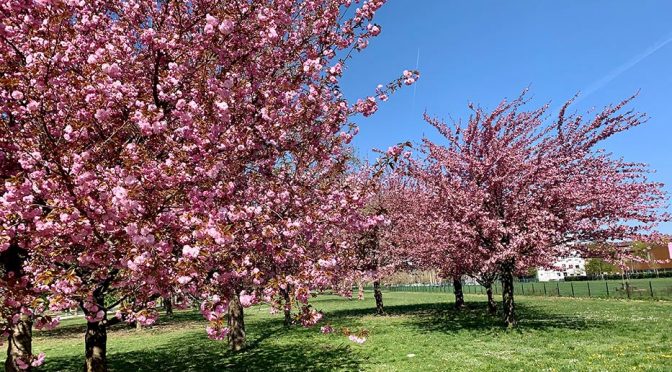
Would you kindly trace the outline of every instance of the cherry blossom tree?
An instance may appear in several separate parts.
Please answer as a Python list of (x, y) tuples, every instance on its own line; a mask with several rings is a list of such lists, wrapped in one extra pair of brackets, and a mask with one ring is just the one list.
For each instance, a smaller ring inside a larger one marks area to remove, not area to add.
[[(366, 190), (344, 170), (352, 160), (351, 154), (344, 152), (334, 167), (324, 168), (318, 173), (303, 174), (300, 194), (295, 195), (295, 199), (300, 198), (300, 203), (295, 202), (288, 205), (283, 214), (302, 216), (300, 225), (296, 224), (295, 235), (285, 234), (281, 239), (285, 241), (284, 247), (288, 246), (287, 242), (292, 240), (292, 246), (299, 247), (303, 258), (299, 260), (288, 260), (281, 254), (273, 256), (283, 258), (269, 265), (273, 276), (272, 283), (279, 286), (278, 291), (280, 295), (285, 316), (286, 326), (297, 320), (305, 325), (312, 324), (311, 319), (304, 319), (303, 314), (311, 314), (314, 320), (314, 312), (306, 310), (307, 288), (319, 291), (329, 288), (351, 274), (351, 269), (342, 253), (349, 252), (353, 242), (347, 238), (360, 228), (361, 220), (367, 217), (360, 214), (365, 202)], [(292, 320), (291, 311), (293, 303), (301, 305), (301, 311)], [(300, 206), (302, 211), (297, 210), (294, 206)], [(323, 171), (329, 169), (328, 174)]]
[[(86, 348), (86, 365), (89, 370), (105, 369), (106, 327), (122, 318), (151, 322), (151, 313), (133, 311), (146, 307), (150, 295), (162, 278), (145, 271), (145, 277), (130, 275), (128, 262), (137, 255), (139, 250), (167, 246), (151, 233), (173, 230), (169, 216), (160, 212), (169, 196), (161, 194), (174, 191), (168, 174), (155, 165), (155, 154), (167, 143), (136, 126), (130, 115), (156, 115), (150, 88), (142, 90), (146, 74), (140, 61), (126, 58), (135, 50), (118, 32), (124, 27), (109, 17), (100, 17), (97, 12), (114, 9), (115, 3), (84, 4), (7, 2), (3, 6), (2, 41), (2, 139), (12, 145), (3, 160), (12, 159), (18, 163), (16, 174), (6, 181), (2, 198), (3, 240), (14, 240), (17, 248), (24, 252), (24, 269), (34, 281), (27, 285), (49, 294), (49, 307), (53, 312), (81, 305), (87, 317)], [(122, 304), (114, 318), (107, 320), (107, 311)], [(133, 228), (140, 220), (148, 224), (135, 234)], [(118, 37), (105, 44), (112, 29)], [(131, 63), (124, 72), (118, 65), (123, 61)], [(115, 295), (119, 301), (107, 302), (109, 294)], [(148, 181), (143, 185), (138, 184), (141, 179)]]
[(381, 315), (385, 314), (380, 280), (398, 271), (410, 268), (413, 264), (409, 251), (415, 248), (416, 230), (423, 220), (414, 213), (422, 203), (423, 194), (413, 187), (412, 181), (396, 168), (401, 156), (411, 156), (403, 149), (409, 144), (400, 144), (387, 150), (375, 165), (365, 167), (355, 172), (358, 184), (364, 191), (364, 204), (361, 211), (362, 217), (358, 228), (354, 231), (351, 239), (355, 242), (354, 251), (348, 253), (351, 267), (355, 270), (353, 281), (369, 280), (373, 282), (374, 296), (376, 303), (376, 314)]
[(455, 299), (455, 308), (460, 309), (465, 306), (462, 286), (462, 276), (468, 276), (475, 278), (485, 287), (488, 298), (488, 309), (490, 313), (496, 313), (496, 304), (492, 295), (492, 286), (497, 274), (497, 267), (489, 263), (487, 252), (479, 248), (477, 239), (459, 213), (468, 208), (469, 199), (455, 197), (456, 192), (455, 185), (451, 183), (447, 177), (440, 177), (444, 169), (441, 162), (437, 161), (430, 156), (416, 160), (407, 155), (401, 165), (406, 177), (413, 181), (411, 184), (412, 202), (407, 205), (406, 216), (411, 216), (406, 224), (411, 227), (406, 230), (405, 239), (409, 242), (407, 254), (417, 266), (427, 270), (438, 270), (440, 277), (452, 280)]
[[(227, 289), (232, 287), (231, 282), (235, 281), (237, 290), (245, 295), (244, 308), (258, 301), (270, 302), (274, 311), (283, 307), (286, 326), (298, 321), (304, 325), (313, 325), (322, 316), (308, 305), (312, 290), (326, 289), (341, 272), (338, 267), (347, 267), (336, 263), (337, 255), (348, 244), (341, 233), (355, 225), (362, 199), (358, 191), (352, 189), (342, 170), (342, 161), (330, 162), (333, 166), (325, 166), (303, 168), (300, 163), (276, 165), (267, 176), (257, 174), (253, 184), (243, 189), (249, 193), (258, 182), (260, 187), (252, 211), (257, 214), (257, 219), (238, 219), (233, 221), (230, 238), (236, 241), (229, 250), (223, 250), (215, 245), (208, 254), (203, 254), (203, 249), (209, 249), (201, 243), (195, 255), (181, 262), (182, 270), (194, 273), (209, 271), (213, 274), (204, 277), (195, 275), (182, 277), (186, 291), (195, 290), (219, 300), (204, 302), (203, 311), (211, 322), (209, 332), (214, 339), (238, 331), (225, 322), (224, 312), (215, 309), (225, 310), (227, 306), (223, 299)], [(292, 315), (293, 304), (301, 308), (296, 316)], [(227, 272), (229, 277), (222, 277), (221, 272)], [(241, 332), (240, 346), (244, 343)]]
[[(557, 257), (576, 251), (589, 258), (605, 252), (591, 252), (589, 242), (628, 241), (638, 239), (652, 232), (658, 222), (669, 217), (660, 211), (667, 201), (661, 184), (648, 180), (649, 169), (643, 164), (626, 162), (599, 148), (607, 138), (643, 123), (646, 117), (633, 111), (623, 111), (632, 98), (597, 112), (591, 119), (567, 112), (572, 100), (566, 103), (555, 118), (547, 119), (548, 105), (532, 111), (524, 111), (525, 100), (524, 95), (510, 102), (504, 101), (490, 113), (472, 106), (474, 113), (465, 125), (458, 122), (449, 125), (439, 120), (426, 117), (427, 121), (442, 134), (446, 142), (442, 144), (425, 139), (423, 144), (425, 180), (438, 191), (437, 209), (446, 227), (440, 238), (448, 243), (436, 247), (435, 257), (443, 257), (465, 267), (484, 268), (496, 267), (503, 286), (503, 320), (510, 326), (515, 324), (513, 289), (513, 276), (532, 267), (549, 265)], [(613, 257), (628, 255), (627, 250), (609, 252)], [(472, 259), (479, 263), (472, 267)]]
[[(33, 279), (24, 268), (28, 254), (23, 241), (26, 237), (25, 230), (35, 227), (30, 224), (31, 214), (19, 215), (9, 213), (4, 208), (0, 208), (0, 229), (3, 233), (0, 237), (0, 300), (0, 333), (8, 338), (7, 358), (5, 364), (5, 371), (30, 370), (44, 361), (44, 354), (38, 355), (32, 355), (32, 329), (34, 324), (37, 328), (50, 328), (57, 325), (58, 320), (44, 314), (45, 306), (41, 293), (33, 285)], [(21, 167), (17, 160), (12, 155), (14, 146), (0, 135), (0, 196), (0, 203), (11, 202), (13, 184), (21, 174)], [(31, 211), (39, 216), (49, 212), (49, 208), (38, 208)]]
[(413, 249), (409, 251), (409, 256), (413, 258), (419, 267), (428, 270), (438, 270), (440, 277), (452, 280), (455, 299), (456, 310), (464, 307), (464, 296), (462, 288), (462, 276), (473, 273), (475, 267), (480, 261), (469, 249), (471, 242), (460, 223), (460, 217), (455, 214), (456, 208), (447, 208), (446, 205), (453, 205), (459, 201), (452, 196), (455, 192), (454, 186), (446, 182), (445, 178), (439, 176), (443, 170), (441, 164), (437, 162), (432, 162), (430, 158), (420, 159), (415, 159), (408, 157), (403, 165), (408, 177), (415, 181), (413, 187), (413, 194), (412, 215), (417, 222), (414, 228), (409, 229), (409, 234), (407, 239), (411, 240)]
[[(310, 169), (313, 175), (335, 173), (339, 153), (356, 132), (348, 119), (355, 114), (371, 115), (390, 92), (417, 79), (417, 72), (405, 71), (402, 77), (377, 89), (375, 95), (350, 104), (342, 95), (337, 84), (353, 51), (363, 50), (381, 28), (371, 21), (384, 0), (280, 1), (175, 2), (142, 0), (52, 1), (9, 0), (1, 5), (0, 40), (0, 108), (3, 143), (12, 143), (11, 155), (20, 165), (20, 176), (11, 178), (2, 198), (3, 228), (0, 239), (5, 245), (21, 230), (20, 248), (26, 251), (26, 268), (35, 288), (49, 293), (49, 307), (55, 311), (81, 306), (87, 316), (86, 370), (106, 370), (106, 328), (121, 319), (149, 324), (156, 318), (155, 299), (173, 294), (197, 300), (211, 324), (207, 331), (212, 338), (224, 338), (231, 330), (222, 323), (237, 324), (233, 349), (242, 348), (242, 308), (259, 299), (273, 297), (282, 285), (264, 263), (268, 254), (280, 250), (279, 259), (301, 261), (300, 273), (309, 273), (317, 254), (304, 264), (306, 246), (295, 242), (314, 226), (305, 221), (312, 216), (301, 207), (301, 179), (292, 179), (293, 169)], [(328, 198), (335, 193), (324, 189), (326, 207), (317, 224), (339, 220), (339, 209), (329, 207), (329, 203), (341, 203), (351, 196)], [(314, 283), (308, 274), (293, 291), (305, 294)], [(295, 208), (278, 217), (286, 203), (298, 203)], [(16, 216), (26, 221), (11, 226), (5, 223)]]

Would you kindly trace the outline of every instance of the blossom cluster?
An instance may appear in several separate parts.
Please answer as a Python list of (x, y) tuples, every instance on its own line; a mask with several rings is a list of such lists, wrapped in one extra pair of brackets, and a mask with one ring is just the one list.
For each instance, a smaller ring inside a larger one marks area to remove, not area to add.
[[(53, 326), (54, 318), (39, 318), (44, 310), (63, 311), (82, 305), (87, 322), (105, 324), (121, 321), (151, 324), (156, 320), (155, 299), (169, 295), (203, 302), (203, 315), (216, 325), (209, 328), (210, 336), (222, 339), (227, 331), (220, 324), (230, 298), (237, 295), (244, 308), (261, 301), (277, 304), (282, 290), (304, 310), (313, 292), (334, 284), (347, 270), (341, 250), (349, 247), (342, 234), (358, 228), (363, 190), (351, 190), (345, 170), (351, 157), (346, 147), (357, 131), (350, 118), (359, 113), (370, 115), (378, 109), (375, 96), (351, 104), (344, 98), (338, 85), (353, 51), (362, 51), (382, 30), (372, 19), (384, 1), (236, 1), (217, 3), (157, 3), (150, 0), (71, 2), (9, 0), (2, 5), (5, 16), (0, 22), (0, 68), (3, 72), (0, 96), (0, 253), (20, 252), (19, 272), (2, 277), (3, 331), (8, 331), (16, 314), (27, 311), (42, 325)], [(408, 72), (377, 94), (387, 94), (418, 76), (416, 72)], [(300, 310), (299, 321), (307, 326), (319, 321), (319, 312)], [(48, 301), (41, 305), (12, 306), (10, 302), (29, 304), (40, 295)]]

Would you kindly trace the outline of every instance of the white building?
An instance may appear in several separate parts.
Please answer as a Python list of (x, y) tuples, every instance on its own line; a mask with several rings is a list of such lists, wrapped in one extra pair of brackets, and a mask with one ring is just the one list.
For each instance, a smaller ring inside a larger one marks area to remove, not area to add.
[(560, 259), (554, 263), (552, 268), (538, 268), (537, 273), (537, 279), (541, 282), (563, 280), (567, 277), (586, 276), (585, 265), (585, 259), (578, 257), (568, 257)]

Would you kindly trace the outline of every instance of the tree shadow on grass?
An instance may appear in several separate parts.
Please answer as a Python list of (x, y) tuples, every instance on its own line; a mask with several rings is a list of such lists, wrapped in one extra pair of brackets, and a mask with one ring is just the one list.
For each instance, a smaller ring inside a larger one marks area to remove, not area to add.
[[(487, 310), (487, 302), (483, 301), (476, 302), (472, 301), (466, 303), (464, 308), (457, 310), (452, 302), (443, 302), (385, 306), (385, 310), (388, 316), (405, 316), (409, 317), (407, 324), (421, 329), (428, 332), (442, 332), (449, 333), (467, 330), (487, 332), (492, 331), (498, 331), (505, 327), (500, 315), (488, 315)], [(562, 329), (583, 330), (609, 327), (609, 322), (593, 319), (589, 319), (576, 315), (570, 314), (550, 313), (526, 304), (516, 304), (516, 311), (518, 319), (518, 325), (512, 331), (521, 332), (532, 330)], [(376, 308), (362, 308), (331, 311), (326, 314), (326, 319), (341, 322), (347, 318), (358, 318), (368, 315), (374, 315)]]
[[(34, 336), (40, 338), (67, 338), (81, 336), (83, 337), (86, 330), (86, 322), (84, 317), (73, 319), (67, 324), (61, 325), (51, 330), (34, 330)], [(171, 316), (161, 315), (153, 325), (148, 328), (150, 330), (159, 330), (162, 328), (174, 326), (190, 322), (205, 322), (203, 317), (197, 310), (188, 310), (176, 312)], [(131, 331), (135, 331), (135, 327), (125, 322), (122, 322), (109, 327), (108, 331), (121, 331), (126, 330)]]
[[(204, 321), (198, 312), (178, 312), (171, 318), (162, 317), (156, 326), (144, 333), (160, 338), (163, 331), (185, 329), (183, 333), (171, 333), (172, 339), (155, 346), (140, 345), (126, 348), (133, 350), (117, 352), (112, 344), (109, 350), (109, 364), (113, 371), (217, 371), (221, 370), (254, 371), (275, 371), (296, 370), (307, 371), (358, 370), (360, 357), (347, 346), (306, 342), (303, 336), (316, 330), (298, 327), (284, 328), (279, 318), (253, 320), (248, 323), (248, 348), (239, 354), (229, 352), (225, 341), (209, 341), (201, 327), (190, 328), (187, 324)], [(401, 318), (401, 326), (414, 328), (422, 332), (455, 333), (464, 331), (491, 334), (501, 333), (504, 327), (500, 317), (488, 315), (486, 301), (469, 301), (464, 309), (456, 310), (452, 302), (389, 305), (385, 307), (389, 316)], [(520, 323), (513, 332), (532, 332), (556, 329), (582, 330), (606, 328), (613, 324), (608, 321), (590, 319), (569, 313), (551, 312), (544, 311), (542, 307), (519, 302), (517, 310)], [(324, 322), (331, 322), (336, 326), (352, 326), (356, 323), (369, 322), (364, 317), (374, 315), (375, 307), (367, 305), (357, 308), (330, 310), (326, 311)], [(44, 370), (55, 371), (80, 371), (83, 363), (81, 355), (59, 357), (50, 357)], [(389, 328), (389, 332), (394, 332), (394, 328)], [(69, 325), (68, 329), (77, 327)]]
[[(207, 338), (204, 331), (187, 332), (176, 342), (167, 342), (154, 348), (115, 353), (113, 347), (108, 350), (108, 358), (109, 366), (112, 371), (220, 371), (224, 370), (241, 371), (314, 371), (359, 370), (359, 359), (348, 346), (323, 345), (302, 343), (287, 337), (287, 343), (266, 342), (272, 338), (280, 338), (296, 330), (283, 327), (281, 321), (274, 319), (250, 322), (248, 332), (248, 347), (240, 353), (229, 352), (226, 341), (212, 341)], [(57, 358), (50, 358), (44, 369), (51, 371), (80, 371), (83, 365), (82, 355)]]

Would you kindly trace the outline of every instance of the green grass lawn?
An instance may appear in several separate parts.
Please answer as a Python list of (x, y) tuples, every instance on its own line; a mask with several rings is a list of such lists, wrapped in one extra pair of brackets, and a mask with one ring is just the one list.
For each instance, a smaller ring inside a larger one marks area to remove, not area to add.
[[(202, 317), (194, 312), (179, 312), (170, 320), (162, 319), (156, 326), (139, 331), (128, 328), (116, 328), (109, 333), (108, 355), (111, 368), (116, 371), (148, 371), (293, 370), (444, 371), (448, 370), (523, 371), (537, 370), (556, 371), (577, 371), (672, 370), (672, 302), (526, 297), (518, 298), (520, 324), (516, 330), (502, 329), (499, 319), (485, 315), (484, 296), (467, 295), (468, 308), (458, 312), (452, 309), (452, 295), (441, 293), (418, 293), (388, 292), (383, 295), (389, 316), (373, 316), (374, 301), (368, 292), (364, 301), (342, 299), (334, 296), (322, 296), (313, 301), (326, 314), (320, 325), (330, 323), (336, 328), (367, 329), (370, 333), (366, 343), (359, 345), (338, 334), (324, 335), (319, 332), (319, 325), (313, 328), (283, 328), (281, 314), (271, 316), (266, 305), (247, 309), (246, 318), (249, 340), (248, 350), (237, 354), (229, 353), (226, 343), (206, 339)], [(47, 352), (47, 360), (41, 371), (80, 371), (83, 363), (83, 326), (80, 320), (70, 320), (54, 331), (35, 333), (34, 349)]]

